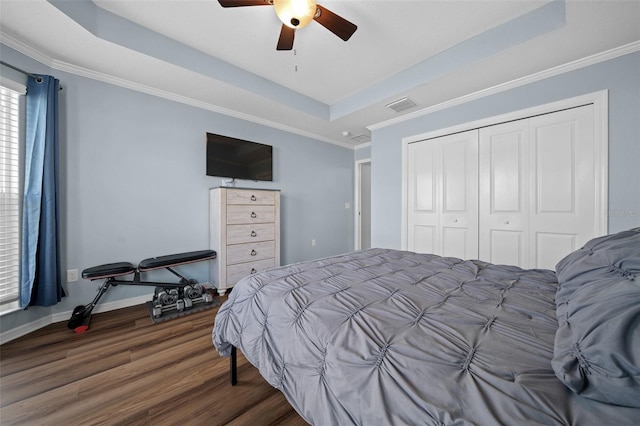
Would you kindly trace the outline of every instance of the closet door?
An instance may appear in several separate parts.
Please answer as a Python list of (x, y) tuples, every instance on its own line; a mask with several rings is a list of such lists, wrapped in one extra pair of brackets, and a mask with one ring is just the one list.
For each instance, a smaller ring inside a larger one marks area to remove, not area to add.
[(526, 267), (529, 263), (529, 157), (529, 135), (526, 119), (480, 129), (479, 170), (479, 258), (492, 263), (516, 265)]
[(560, 259), (600, 233), (596, 208), (596, 179), (593, 105), (579, 107), (480, 129), (479, 168), (480, 189), (479, 204), (479, 258), (493, 263), (517, 265), (526, 268), (542, 268), (553, 269)]
[(407, 157), (408, 220), (408, 249), (412, 251), (464, 258), (476, 258), (478, 254), (478, 213), (477, 209), (478, 183), (478, 130), (465, 132), (413, 143), (408, 146)]
[(604, 213), (596, 210), (597, 191), (595, 157), (596, 150), (594, 124), (594, 105), (589, 105), (536, 117), (529, 120), (531, 167), (530, 220), (530, 263), (533, 267), (554, 269), (557, 262), (566, 255), (579, 248), (592, 238), (601, 234), (599, 227), (599, 216)]

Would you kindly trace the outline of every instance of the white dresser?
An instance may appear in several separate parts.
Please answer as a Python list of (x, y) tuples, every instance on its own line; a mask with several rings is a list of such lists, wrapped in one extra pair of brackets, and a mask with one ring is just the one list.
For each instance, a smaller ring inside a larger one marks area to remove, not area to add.
[(263, 190), (220, 187), (210, 189), (210, 248), (217, 252), (217, 259), (211, 263), (211, 279), (221, 296), (243, 277), (280, 265), (280, 192), (276, 190)]

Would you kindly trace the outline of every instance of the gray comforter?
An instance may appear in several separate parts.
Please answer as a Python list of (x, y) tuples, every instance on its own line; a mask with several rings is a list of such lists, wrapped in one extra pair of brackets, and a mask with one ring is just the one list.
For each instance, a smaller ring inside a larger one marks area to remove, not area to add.
[(217, 314), (213, 332), (214, 344), (222, 356), (230, 355), (231, 345), (238, 347), (270, 384), (280, 390), (301, 416), (313, 425), (461, 425), (466, 424), (489, 425), (557, 424), (566, 425), (619, 425), (640, 423), (640, 410), (593, 401), (571, 392), (556, 376), (551, 365), (557, 327), (555, 298), (557, 284), (555, 272), (546, 270), (525, 270), (515, 267), (383, 249), (372, 249), (364, 251), (286, 266), (249, 277), (238, 283)]

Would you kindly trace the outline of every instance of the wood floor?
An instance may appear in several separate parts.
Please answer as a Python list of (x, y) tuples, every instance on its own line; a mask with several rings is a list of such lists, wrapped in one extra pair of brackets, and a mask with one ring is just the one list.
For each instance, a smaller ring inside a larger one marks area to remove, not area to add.
[(153, 325), (146, 307), (139, 306), (93, 315), (90, 330), (83, 334), (76, 334), (66, 328), (66, 322), (53, 324), (26, 336), (0, 346), (0, 424), (7, 425), (230, 425), (306, 425), (281, 394), (269, 385), (238, 351), (238, 384), (232, 388), (229, 383), (229, 358), (220, 358), (211, 341), (212, 326), (217, 307)]

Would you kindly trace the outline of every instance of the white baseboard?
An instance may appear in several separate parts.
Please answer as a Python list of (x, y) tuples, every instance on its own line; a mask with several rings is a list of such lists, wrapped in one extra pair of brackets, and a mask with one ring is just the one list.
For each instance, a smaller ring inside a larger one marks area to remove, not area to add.
[[(68, 321), (72, 314), (72, 310), (47, 315), (37, 320), (20, 326), (0, 334), (0, 344), (6, 343), (42, 328), (54, 323), (64, 321)], [(145, 303), (153, 296), (147, 295), (139, 296), (100, 304), (95, 307), (92, 313), (100, 313), (137, 305)], [(70, 329), (69, 333), (73, 333)]]

